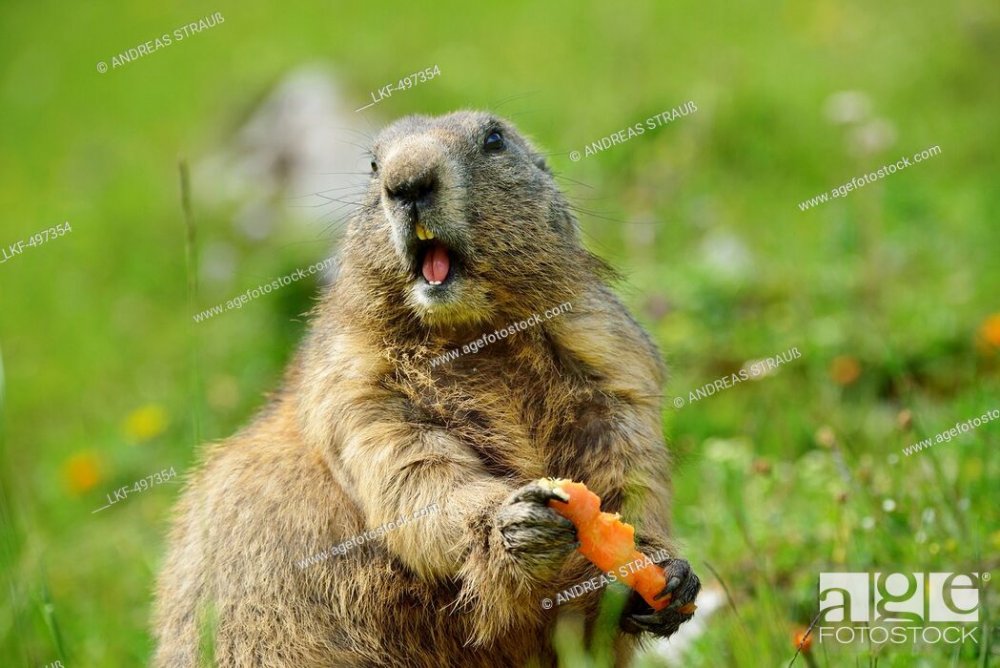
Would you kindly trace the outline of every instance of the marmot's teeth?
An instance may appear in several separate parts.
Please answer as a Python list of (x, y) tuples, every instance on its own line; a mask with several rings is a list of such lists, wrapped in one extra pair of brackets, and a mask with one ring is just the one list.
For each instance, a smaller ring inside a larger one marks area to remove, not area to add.
[(415, 227), (415, 231), (418, 239), (423, 240), (430, 240), (435, 238), (432, 232), (419, 223), (417, 223)]
[(429, 284), (433, 286), (437, 286), (442, 284), (442, 282), (440, 281), (429, 281)]

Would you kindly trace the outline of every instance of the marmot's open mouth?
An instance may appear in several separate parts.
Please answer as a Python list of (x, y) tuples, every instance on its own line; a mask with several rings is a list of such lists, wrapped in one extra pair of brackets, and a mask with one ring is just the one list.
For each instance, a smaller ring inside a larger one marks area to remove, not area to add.
[(419, 245), (417, 249), (417, 263), (420, 268), (420, 272), (427, 283), (432, 286), (438, 286), (444, 284), (452, 275), (452, 252), (440, 241), (435, 239), (434, 235), (418, 222), (416, 228), (416, 233), (419, 240)]
[(431, 285), (440, 285), (449, 277), (451, 268), (451, 262), (448, 249), (442, 244), (436, 241), (431, 241), (426, 247), (422, 249), (423, 255), (422, 264), (422, 274), (426, 281)]

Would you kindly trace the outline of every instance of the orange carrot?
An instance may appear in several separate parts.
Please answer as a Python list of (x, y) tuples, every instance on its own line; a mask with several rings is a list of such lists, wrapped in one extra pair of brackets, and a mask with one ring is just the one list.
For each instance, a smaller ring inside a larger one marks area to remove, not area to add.
[[(618, 515), (600, 511), (600, 498), (583, 484), (567, 480), (547, 480), (548, 486), (565, 492), (570, 498), (566, 503), (556, 500), (549, 501), (549, 506), (575, 525), (580, 543), (579, 551), (592, 563), (603, 571), (615, 573), (640, 595), (655, 610), (661, 610), (670, 603), (670, 593), (659, 600), (654, 598), (666, 585), (665, 571), (636, 549), (634, 539), (634, 527), (620, 520)], [(695, 603), (690, 603), (679, 609), (684, 614), (694, 613)]]

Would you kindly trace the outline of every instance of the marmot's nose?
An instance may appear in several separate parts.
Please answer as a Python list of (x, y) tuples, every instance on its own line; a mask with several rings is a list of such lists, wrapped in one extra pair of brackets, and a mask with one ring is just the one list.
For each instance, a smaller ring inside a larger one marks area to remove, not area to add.
[(386, 183), (386, 192), (389, 197), (404, 204), (425, 205), (439, 185), (435, 169), (424, 169), (417, 173), (404, 178), (400, 178), (391, 183)]

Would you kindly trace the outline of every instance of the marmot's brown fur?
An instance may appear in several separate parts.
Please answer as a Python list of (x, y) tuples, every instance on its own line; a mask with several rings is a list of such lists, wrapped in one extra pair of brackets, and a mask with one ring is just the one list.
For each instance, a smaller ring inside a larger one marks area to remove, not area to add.
[[(509, 123), (485, 113), (460, 112), (441, 117), (410, 116), (391, 125), (374, 142), (371, 185), (346, 234), (336, 275), (319, 305), (307, 339), (287, 372), (283, 388), (246, 430), (210, 449), (179, 504), (155, 604), (156, 666), (194, 666), (208, 650), (219, 666), (506, 666), (554, 664), (550, 638), (556, 615), (576, 612), (593, 622), (600, 593), (594, 591), (552, 610), (543, 609), (542, 600), (597, 573), (574, 549), (575, 530), (546, 506), (547, 493), (532, 481), (547, 476), (582, 480), (635, 527), (642, 550), (675, 553), (668, 538), (669, 462), (661, 431), (662, 362), (653, 343), (606, 285), (612, 271), (582, 247), (576, 222), (540, 154)], [(620, 662), (640, 632), (670, 635), (686, 617), (673, 608), (655, 614), (634, 594), (621, 621)], [(685, 560), (666, 559), (675, 606), (694, 600), (699, 584)], [(344, 541), (433, 505), (438, 508), (354, 545)], [(489, 332), (485, 348), (443, 362), (438, 357)], [(492, 334), (537, 314), (542, 322), (498, 337)], [(566, 302), (572, 309), (546, 319), (544, 313)]]

